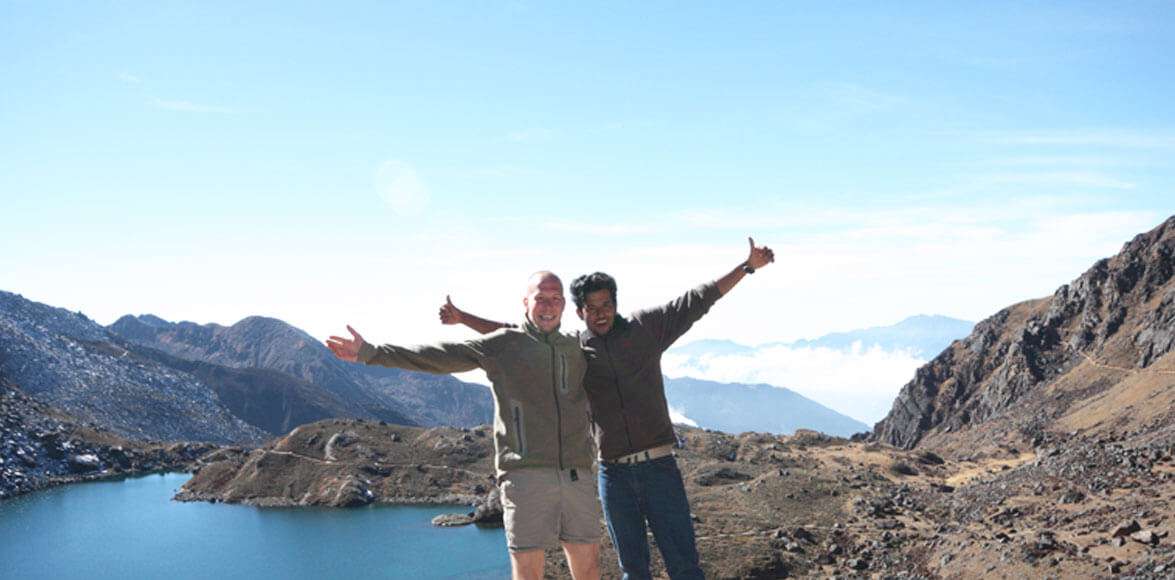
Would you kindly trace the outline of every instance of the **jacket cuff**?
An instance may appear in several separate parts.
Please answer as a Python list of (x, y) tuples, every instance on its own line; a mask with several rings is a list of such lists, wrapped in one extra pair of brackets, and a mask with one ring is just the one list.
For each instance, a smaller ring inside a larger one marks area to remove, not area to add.
[(364, 341), (359, 350), (358, 355), (358, 362), (364, 364), (369, 364), (371, 360), (375, 357), (378, 352), (376, 348), (369, 343)]
[(719, 290), (717, 280), (703, 284), (699, 289), (699, 290), (704, 302), (708, 305), (714, 304), (722, 295)]

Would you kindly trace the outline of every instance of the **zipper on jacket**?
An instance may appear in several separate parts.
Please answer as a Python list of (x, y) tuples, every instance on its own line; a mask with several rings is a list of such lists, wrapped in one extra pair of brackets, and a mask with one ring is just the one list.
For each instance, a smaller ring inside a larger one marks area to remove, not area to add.
[(559, 403), (559, 388), (557, 382), (558, 372), (556, 368), (558, 360), (555, 345), (548, 343), (551, 349), (552, 383), (552, 387), (554, 398), (557, 423), (558, 445), (558, 464), (559, 470), (564, 470), (563, 450), (562, 443), (563, 439), (561, 423), (561, 411)]
[(518, 450), (519, 456), (526, 457), (526, 448), (523, 427), (524, 418), (523, 417), (521, 403), (512, 400), (512, 411)]
[(567, 359), (565, 353), (560, 353), (559, 356), (561, 373), (560, 374), (561, 379), (559, 385), (560, 391), (565, 394), (568, 394), (567, 371)]
[(610, 351), (608, 337), (604, 335), (603, 340), (605, 349), (613, 379), (615, 389), (619, 400), (622, 420), (625, 432), (627, 444), (626, 451), (631, 451), (633, 446), (624, 405), (623, 395), (620, 387), (619, 380)]

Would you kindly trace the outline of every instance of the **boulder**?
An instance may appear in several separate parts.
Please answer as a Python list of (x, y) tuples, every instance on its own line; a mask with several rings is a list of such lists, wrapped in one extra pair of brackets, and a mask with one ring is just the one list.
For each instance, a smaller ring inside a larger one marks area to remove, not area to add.
[(701, 470), (699, 474), (694, 477), (694, 481), (701, 486), (709, 486), (724, 485), (753, 479), (753, 476), (729, 467), (722, 467), (716, 468), (712, 467), (710, 468)]
[(1158, 543), (1159, 539), (1158, 535), (1153, 530), (1146, 530), (1133, 533), (1130, 536), (1131, 539), (1140, 543), (1147, 545), (1154, 545)]
[(432, 525), (440, 527), (454, 527), (466, 525), (473, 523), (473, 517), (467, 514), (443, 514), (435, 517), (431, 520)]
[(100, 460), (95, 454), (80, 454), (70, 456), (68, 461), (70, 469), (77, 473), (84, 473), (98, 470), (100, 467)]
[(374, 495), (360, 479), (350, 477), (345, 480), (336, 493), (335, 500), (331, 503), (340, 507), (357, 507), (367, 505), (373, 501)]
[(1141, 530), (1141, 527), (1135, 519), (1120, 525), (1112, 532), (1111, 537), (1122, 537), (1130, 535)]
[(480, 498), (474, 504), (474, 510), (472, 518), (472, 522), (481, 525), (498, 526), (503, 525), (503, 509), (498, 488), (495, 485), (484, 498)]

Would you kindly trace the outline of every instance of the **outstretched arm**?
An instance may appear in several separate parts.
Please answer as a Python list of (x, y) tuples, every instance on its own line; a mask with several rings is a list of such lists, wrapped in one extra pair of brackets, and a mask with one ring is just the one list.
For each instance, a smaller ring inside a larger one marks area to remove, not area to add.
[(749, 257), (725, 275), (716, 281), (719, 293), (724, 296), (748, 274), (753, 273), (774, 261), (774, 255), (772, 250), (765, 246), (755, 246), (753, 238), (748, 237), (750, 248)]
[(463, 311), (457, 308), (451, 301), (450, 297), (446, 295), (446, 303), (442, 305), (439, 311), (439, 317), (442, 323), (448, 325), (459, 324), (463, 324), (481, 334), (487, 334), (502, 328), (512, 328), (516, 326), (514, 324), (491, 321)]
[(340, 359), (350, 362), (365, 364), (371, 364), (436, 374), (446, 374), (471, 370), (480, 366), (486, 352), (486, 345), (480, 339), (458, 343), (438, 343), (431, 345), (418, 345), (405, 347), (388, 344), (377, 346), (369, 344), (348, 324), (347, 329), (353, 337), (349, 339), (338, 336), (332, 336), (325, 342), (329, 349)]
[(657, 338), (662, 350), (666, 350), (691, 327), (693, 323), (705, 315), (716, 301), (728, 292), (748, 274), (774, 261), (773, 251), (764, 246), (755, 246), (753, 239), (749, 237), (750, 253), (748, 258), (718, 280), (704, 284), (687, 292), (663, 306), (633, 313), (633, 317), (638, 319), (650, 329)]

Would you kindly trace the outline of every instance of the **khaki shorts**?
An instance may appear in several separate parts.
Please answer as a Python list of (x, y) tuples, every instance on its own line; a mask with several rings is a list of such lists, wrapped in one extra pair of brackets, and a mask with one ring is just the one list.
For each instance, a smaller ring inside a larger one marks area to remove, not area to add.
[[(521, 468), (509, 471), (498, 479), (504, 513), (504, 522), (508, 547), (511, 552), (557, 547), (562, 543), (599, 543), (602, 536), (601, 513), (595, 473), (590, 469)], [(573, 470), (576, 480), (572, 481)]]

